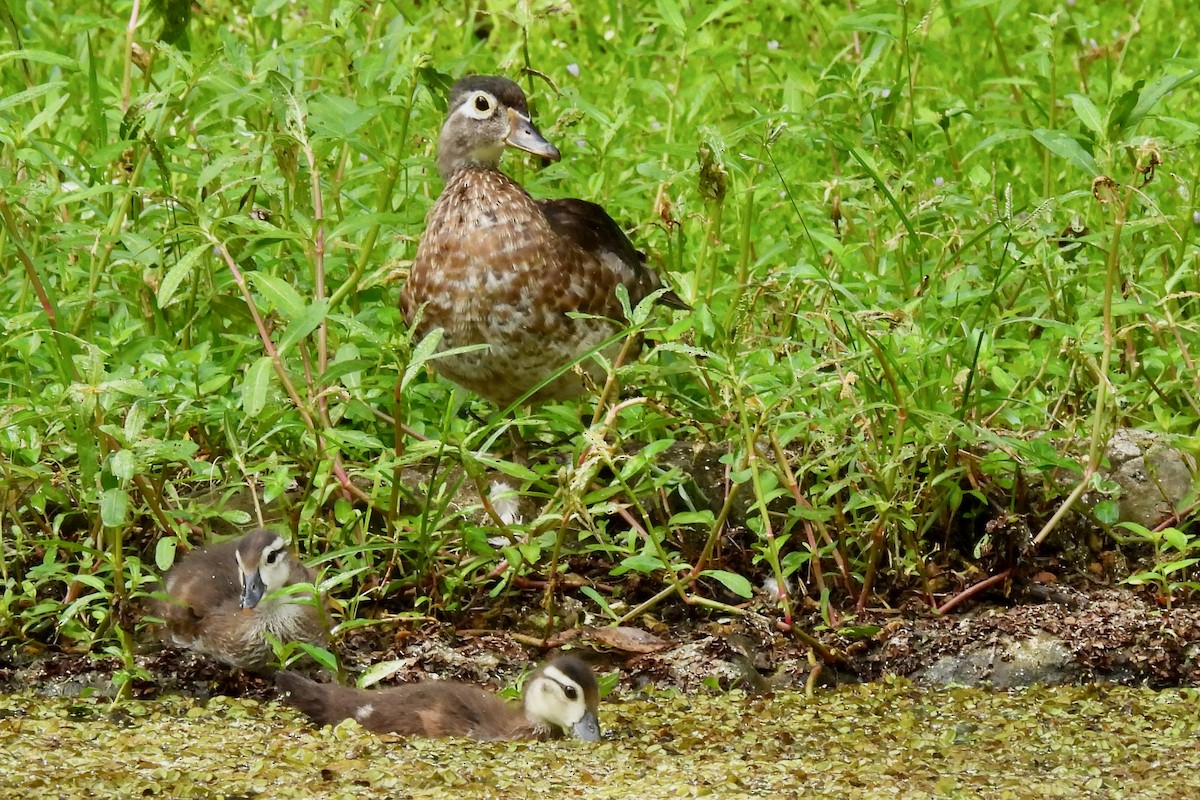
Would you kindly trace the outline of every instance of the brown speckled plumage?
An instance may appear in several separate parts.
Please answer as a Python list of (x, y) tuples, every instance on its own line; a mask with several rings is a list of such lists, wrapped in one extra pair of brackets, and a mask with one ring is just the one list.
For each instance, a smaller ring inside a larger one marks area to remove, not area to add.
[(283, 536), (268, 529), (258, 529), (240, 538), (213, 544), (191, 552), (165, 574), (163, 581), (164, 597), (154, 602), (153, 613), (164, 621), (161, 637), (165, 645), (194, 650), (234, 666), (253, 669), (265, 667), (274, 656), (267, 632), (284, 642), (295, 641), (325, 644), (325, 632), (308, 594), (298, 592), (272, 597), (272, 592), (284, 586), (314, 581), (315, 574), (296, 559)]
[(542, 666), (527, 679), (521, 705), (509, 703), (481, 688), (452, 681), (433, 680), (386, 689), (366, 690), (312, 681), (290, 671), (277, 674), (276, 685), (285, 692), (284, 700), (304, 712), (318, 725), (335, 724), (344, 719), (355, 719), (367, 729), (380, 733), (435, 737), (461, 736), (483, 741), (518, 739), (545, 739), (568, 735), (592, 741), (599, 739), (600, 731), (596, 713), (599, 700), (598, 684), (590, 668), (577, 658), (565, 655)]
[[(552, 374), (614, 334), (623, 315), (615, 287), (624, 284), (634, 305), (663, 285), (620, 228), (599, 205), (576, 199), (537, 201), (498, 168), (500, 153), (507, 144), (557, 161), (558, 151), (541, 137), (529, 119), (525, 98), (518, 85), (500, 77), (473, 77), (460, 80), (451, 91), (450, 112), (440, 137), (438, 165), (446, 186), (430, 214), (401, 301), (402, 311), (420, 338), (436, 328), (443, 329), (442, 349), (484, 344), (489, 347), (431, 362), (443, 376), (504, 407)], [(533, 402), (572, 397), (582, 390), (581, 378), (569, 370), (529, 398)], [(661, 302), (676, 308), (688, 307), (673, 292), (666, 292)]]

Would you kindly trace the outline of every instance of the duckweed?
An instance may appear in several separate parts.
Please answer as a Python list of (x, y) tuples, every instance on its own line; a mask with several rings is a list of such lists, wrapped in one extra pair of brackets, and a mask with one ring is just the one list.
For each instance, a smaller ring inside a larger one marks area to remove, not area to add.
[(65, 700), (16, 695), (0, 698), (0, 748), (11, 755), (0, 764), (0, 796), (362, 798), (509, 798), (516, 797), (639, 798), (711, 797), (1000, 798), (1179, 798), (1200, 796), (1200, 705), (1196, 691), (1091, 686), (997, 692), (974, 689), (925, 689), (900, 680), (839, 688), (812, 699), (790, 692), (752, 698), (736, 692), (725, 695), (630, 697), (601, 707), (607, 738), (595, 746), (576, 741), (478, 743), (455, 740), (411, 740), (370, 734), (352, 722), (316, 731), (285, 707), (219, 698), (204, 704), (179, 696), (142, 704), (117, 718), (102, 700)]

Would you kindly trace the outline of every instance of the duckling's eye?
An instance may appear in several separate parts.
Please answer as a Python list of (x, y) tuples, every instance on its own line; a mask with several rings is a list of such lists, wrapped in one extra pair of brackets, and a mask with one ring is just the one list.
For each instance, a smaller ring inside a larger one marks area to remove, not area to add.
[(481, 94), (476, 97), (474, 105), (479, 112), (487, 112), (491, 110), (491, 105), (487, 97)]
[(266, 564), (270, 565), (275, 563), (280, 554), (279, 551), (273, 551), (267, 555), (266, 560)]
[(568, 699), (572, 701), (576, 700), (578, 696), (578, 692), (575, 688), (567, 685), (564, 689), (564, 693)]

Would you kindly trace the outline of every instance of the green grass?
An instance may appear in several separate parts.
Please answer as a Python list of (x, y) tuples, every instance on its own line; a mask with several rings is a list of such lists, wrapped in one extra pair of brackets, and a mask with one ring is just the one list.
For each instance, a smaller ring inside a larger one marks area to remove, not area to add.
[[(1165, 4), (1057, 3), (1034, 15), (1014, 2), (690, 4), (674, 2), (423, 4), (158, 2), (147, 6), (130, 35), (130, 3), (97, 13), (69, 3), (0, 4), (11, 51), (0, 57), (0, 293), (0, 437), (4, 486), (1, 632), (76, 649), (129, 651), (127, 605), (171, 555), (158, 542), (252, 521), (263, 507), (298, 531), (301, 553), (355, 574), (335, 588), (348, 618), (384, 610), (452, 620), (540, 578), (571, 570), (585, 577), (565, 588), (601, 619), (674, 603), (727, 608), (770, 574), (839, 610), (915, 592), (933, 606), (946, 600), (925, 578), (929, 561), (953, 565), (975, 558), (994, 571), (1027, 561), (980, 556), (999, 548), (987, 523), (1018, 513), (1042, 540), (1085, 488), (1096, 483), (1103, 445), (1114, 426), (1140, 426), (1176, 436), (1194, 451), (1200, 414), (1197, 124), (1191, 21)], [(399, 316), (395, 299), (439, 184), (430, 166), (449, 80), (472, 71), (519, 78), (562, 162), (540, 170), (511, 153), (505, 167), (535, 194), (600, 200), (695, 311), (638, 319), (659, 348), (620, 374), (646, 401), (592, 409), (586, 400), (521, 413), (522, 430), (546, 456), (527, 470), (478, 451), (505, 449), (507, 417), (433, 376)], [(494, 468), (519, 478), (533, 511), (506, 527), (455, 493), (485, 480)], [(675, 442), (721, 448), (722, 491), (711, 499), (659, 455)], [(777, 603), (787, 624), (797, 599)]]

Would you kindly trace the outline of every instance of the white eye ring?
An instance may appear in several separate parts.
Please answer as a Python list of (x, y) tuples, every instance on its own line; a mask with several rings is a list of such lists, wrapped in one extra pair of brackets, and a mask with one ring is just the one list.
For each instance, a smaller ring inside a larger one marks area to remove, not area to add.
[(494, 96), (487, 92), (481, 90), (474, 93), (461, 105), (460, 110), (468, 116), (478, 120), (485, 120), (492, 117), (498, 104)]

